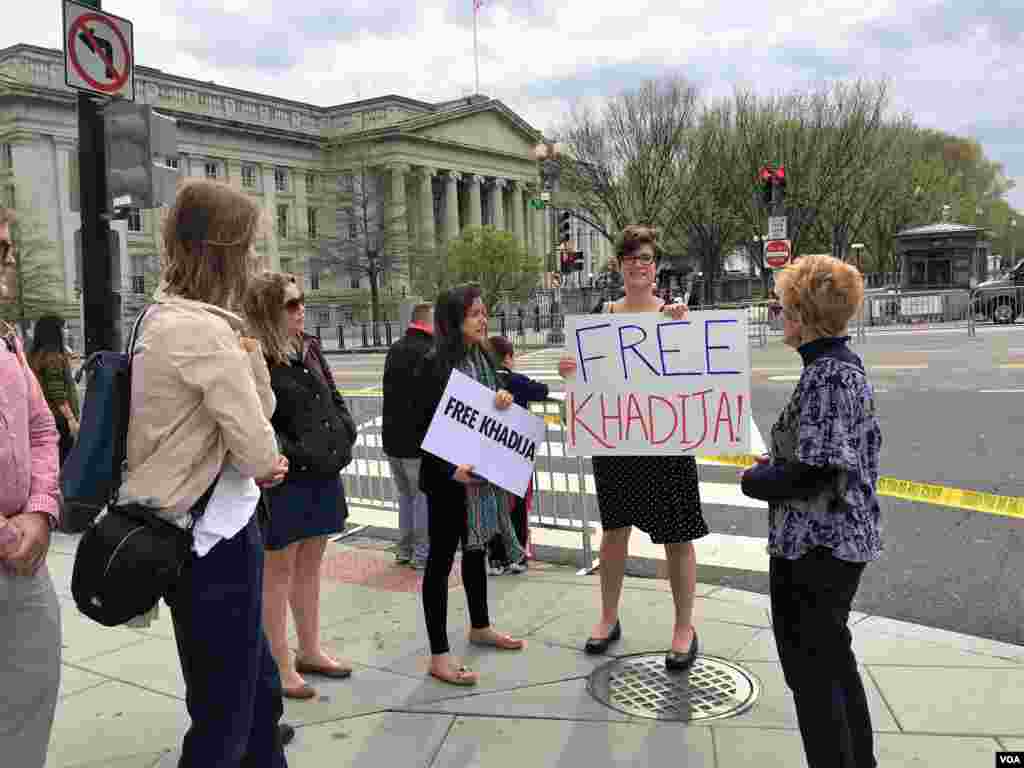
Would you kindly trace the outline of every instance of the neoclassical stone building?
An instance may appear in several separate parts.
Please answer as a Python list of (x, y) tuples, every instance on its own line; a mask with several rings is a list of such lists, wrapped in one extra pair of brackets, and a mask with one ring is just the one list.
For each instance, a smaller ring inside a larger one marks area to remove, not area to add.
[[(366, 278), (325, 257), (325, 244), (343, 245), (348, 237), (370, 236), (354, 226), (355, 205), (338, 205), (355, 186), (366, 192), (383, 234), (419, 259), (428, 259), (465, 228), (488, 223), (509, 230), (537, 257), (549, 253), (553, 232), (547, 211), (535, 211), (527, 202), (537, 194), (538, 170), (530, 152), (540, 134), (502, 102), (478, 95), (434, 104), (394, 95), (328, 107), (323, 107), (136, 67), (136, 99), (177, 119), (180, 175), (222, 179), (259, 199), (273, 224), (259, 248), (273, 267), (303, 274), (310, 296), (337, 297), (340, 293), (367, 286)], [(65, 86), (61, 51), (20, 44), (0, 50), (0, 185), (3, 195), (17, 194), (20, 208), (30, 208), (54, 246), (54, 257), (63, 276), (62, 295), (69, 304), (77, 303), (76, 233), (79, 228), (76, 95)], [(120, 265), (126, 304), (138, 303), (150, 289), (157, 263), (161, 210), (134, 212), (117, 227), (126, 235)], [(588, 271), (596, 272), (609, 247), (602, 239), (580, 231), (580, 248), (587, 252)], [(397, 271), (383, 287), (391, 295), (408, 289), (408, 271)], [(323, 324), (345, 321), (349, 308), (336, 305), (314, 320)]]

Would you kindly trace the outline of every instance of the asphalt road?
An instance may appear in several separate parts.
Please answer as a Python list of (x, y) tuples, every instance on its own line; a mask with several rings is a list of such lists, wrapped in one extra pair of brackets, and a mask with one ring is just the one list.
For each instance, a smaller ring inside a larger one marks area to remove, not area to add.
[[(863, 357), (875, 386), (883, 432), (882, 473), (893, 477), (1013, 496), (1024, 496), (1024, 326), (979, 329), (978, 338), (968, 338), (964, 329), (874, 333), (853, 347)], [(866, 570), (855, 608), (868, 612), (1015, 643), (1024, 643), (1024, 525), (1021, 521), (979, 513), (883, 498), (885, 555)], [(791, 393), (801, 366), (797, 354), (774, 339), (764, 348), (752, 348), (752, 401), (754, 420), (765, 435)], [(767, 537), (766, 513), (738, 501), (706, 505), (705, 514), (713, 531), (730, 536)], [(346, 390), (379, 388), (384, 356), (367, 354), (331, 358), (339, 385)], [(699, 566), (699, 580), (767, 593), (767, 573), (742, 567)], [(562, 388), (555, 369), (559, 349), (526, 353), (519, 367), (529, 375), (546, 380), (555, 392)], [(702, 483), (737, 485), (736, 470), (701, 466)], [(562, 472), (575, 467), (574, 461), (551, 458), (543, 467)]]

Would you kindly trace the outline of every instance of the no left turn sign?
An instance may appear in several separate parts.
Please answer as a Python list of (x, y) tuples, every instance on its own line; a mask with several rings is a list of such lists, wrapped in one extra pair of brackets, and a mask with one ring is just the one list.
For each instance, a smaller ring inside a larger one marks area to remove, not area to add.
[(134, 67), (132, 23), (126, 19), (66, 0), (64, 4), (64, 35), (65, 81), (69, 87), (108, 96), (134, 100)]

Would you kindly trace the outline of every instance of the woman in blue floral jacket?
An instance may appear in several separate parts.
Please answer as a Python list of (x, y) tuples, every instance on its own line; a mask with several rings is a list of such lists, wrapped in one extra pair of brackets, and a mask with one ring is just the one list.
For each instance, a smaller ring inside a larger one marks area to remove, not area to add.
[(882, 439), (872, 390), (860, 358), (848, 348), (847, 326), (863, 301), (863, 278), (855, 268), (828, 256), (807, 256), (784, 269), (775, 280), (783, 311), (784, 342), (798, 351), (805, 366), (792, 397), (771, 430), (771, 454), (742, 475), (743, 493), (770, 503), (770, 587), (774, 635), (785, 678), (792, 691), (809, 768), (872, 768), (876, 766), (870, 717), (848, 626), (848, 617), (865, 565), (881, 556), (880, 509), (876, 493)]

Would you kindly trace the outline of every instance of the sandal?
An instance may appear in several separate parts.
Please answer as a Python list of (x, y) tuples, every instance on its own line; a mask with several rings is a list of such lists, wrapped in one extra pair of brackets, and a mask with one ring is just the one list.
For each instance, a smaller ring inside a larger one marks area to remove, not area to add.
[(454, 670), (454, 675), (448, 674), (442, 674), (430, 669), (429, 674), (433, 677), (441, 681), (452, 685), (461, 686), (475, 686), (478, 681), (478, 675), (467, 667), (462, 665), (448, 669)]
[(515, 651), (524, 649), (526, 646), (526, 641), (522, 639), (514, 639), (509, 635), (495, 632), (492, 638), (485, 640), (474, 639), (471, 634), (469, 640), (471, 644), (483, 647), (491, 647), (503, 650)]

